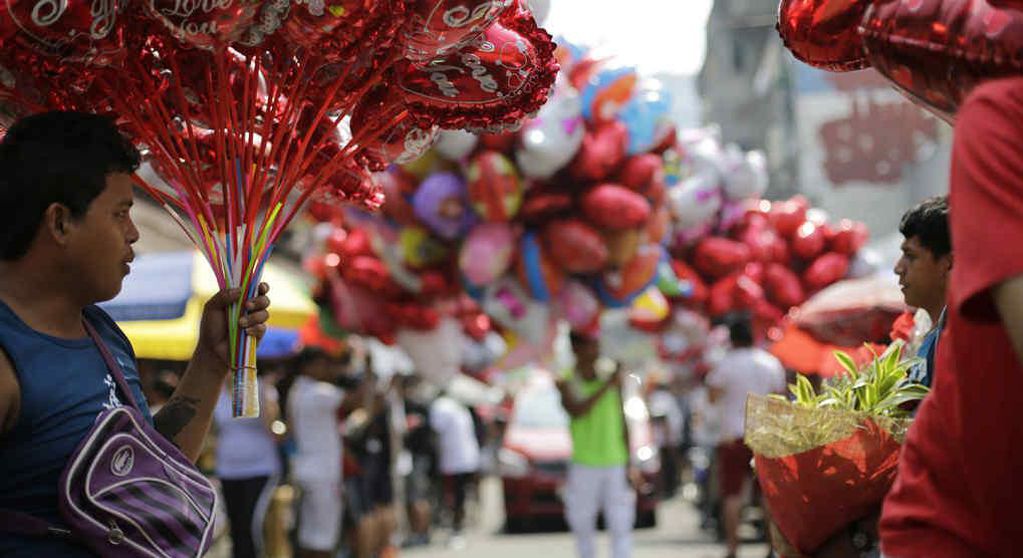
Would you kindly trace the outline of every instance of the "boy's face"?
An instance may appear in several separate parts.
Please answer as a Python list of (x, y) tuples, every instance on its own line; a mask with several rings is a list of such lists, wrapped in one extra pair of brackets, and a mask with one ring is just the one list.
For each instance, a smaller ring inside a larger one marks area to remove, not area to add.
[(949, 255), (936, 258), (932, 252), (920, 244), (919, 239), (914, 236), (904, 241), (902, 245), (902, 254), (893, 271), (899, 276), (899, 282), (907, 305), (917, 308), (930, 308), (943, 303), (945, 298), (949, 271), (951, 267), (951, 259)]
[(93, 303), (111, 299), (120, 292), (124, 277), (130, 272), (130, 262), (135, 258), (132, 246), (140, 236), (129, 214), (133, 202), (133, 190), (131, 176), (125, 173), (110, 173), (106, 179), (106, 189), (92, 201), (84, 215), (70, 221), (67, 239), (67, 251), (69, 268), (81, 282), (81, 288)]

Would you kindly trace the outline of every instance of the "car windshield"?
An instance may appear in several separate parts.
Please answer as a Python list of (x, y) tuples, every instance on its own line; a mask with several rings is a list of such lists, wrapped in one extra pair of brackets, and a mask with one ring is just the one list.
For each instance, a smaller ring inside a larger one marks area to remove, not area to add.
[(569, 417), (561, 405), (559, 392), (552, 387), (547, 388), (531, 389), (523, 392), (516, 398), (512, 423), (520, 428), (566, 428), (569, 422)]

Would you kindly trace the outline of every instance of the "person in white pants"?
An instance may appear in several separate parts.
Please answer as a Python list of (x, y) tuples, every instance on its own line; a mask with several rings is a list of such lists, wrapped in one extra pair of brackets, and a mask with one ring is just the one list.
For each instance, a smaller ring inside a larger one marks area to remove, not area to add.
[(599, 354), (596, 338), (573, 332), (572, 343), (576, 358), (576, 370), (558, 382), (562, 404), (570, 416), (573, 445), (572, 462), (569, 469), (565, 495), (566, 519), (575, 537), (580, 558), (594, 558), (596, 554), (597, 513), (602, 510), (611, 537), (612, 558), (627, 558), (631, 555), (632, 531), (635, 517), (636, 497), (634, 486), (639, 471), (630, 467), (629, 441), (622, 403), (620, 371), (616, 371), (610, 379), (602, 380), (597, 377), (594, 365)]

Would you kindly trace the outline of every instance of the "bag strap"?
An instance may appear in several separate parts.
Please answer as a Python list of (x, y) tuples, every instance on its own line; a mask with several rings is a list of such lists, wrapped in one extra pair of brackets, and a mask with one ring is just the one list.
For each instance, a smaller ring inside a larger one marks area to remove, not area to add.
[[(74, 539), (72, 531), (50, 525), (47, 521), (24, 513), (0, 508), (0, 532), (36, 537), (56, 536), (70, 539)], [(84, 328), (97, 347), (111, 375), (131, 405), (137, 410), (141, 411), (119, 365), (94, 327), (87, 319), (83, 319)]]
[(90, 322), (87, 319), (82, 321), (88, 334), (92, 339), (97, 347), (111, 375), (112, 376), (132, 407), (141, 412), (141, 409), (134, 396), (132, 391), (128, 385), (121, 367), (110, 352), (105, 343)]

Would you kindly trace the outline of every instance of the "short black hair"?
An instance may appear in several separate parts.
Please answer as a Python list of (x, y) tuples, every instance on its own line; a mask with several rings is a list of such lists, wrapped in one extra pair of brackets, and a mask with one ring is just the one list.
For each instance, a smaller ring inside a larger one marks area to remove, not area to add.
[(308, 346), (303, 348), (295, 358), (295, 367), (298, 372), (301, 373), (307, 365), (321, 359), (329, 359), (329, 356), (327, 352), (321, 348), (316, 346)]
[(746, 316), (741, 317), (736, 317), (729, 321), (728, 325), (730, 340), (733, 347), (737, 347), (744, 348), (753, 346), (754, 342), (754, 338), (752, 325), (750, 321)]
[(578, 331), (570, 331), (570, 340), (571, 346), (574, 352), (581, 347), (599, 344), (599, 339), (594, 335)]
[(79, 218), (86, 213), (90, 204), (106, 188), (106, 176), (114, 172), (133, 173), (140, 165), (140, 154), (131, 142), (120, 132), (111, 118), (83, 112), (56, 111), (36, 114), (21, 119), (11, 126), (0, 143), (0, 222), (4, 223), (0, 233), (0, 259), (8, 261), (19, 259), (26, 254), (38, 230), (46, 208), (56, 202), (69, 208), (73, 218)]
[(948, 215), (949, 209), (947, 196), (936, 196), (925, 200), (905, 213), (900, 222), (899, 231), (907, 240), (916, 237), (921, 245), (930, 252), (936, 258), (947, 255), (951, 253), (951, 240)]

